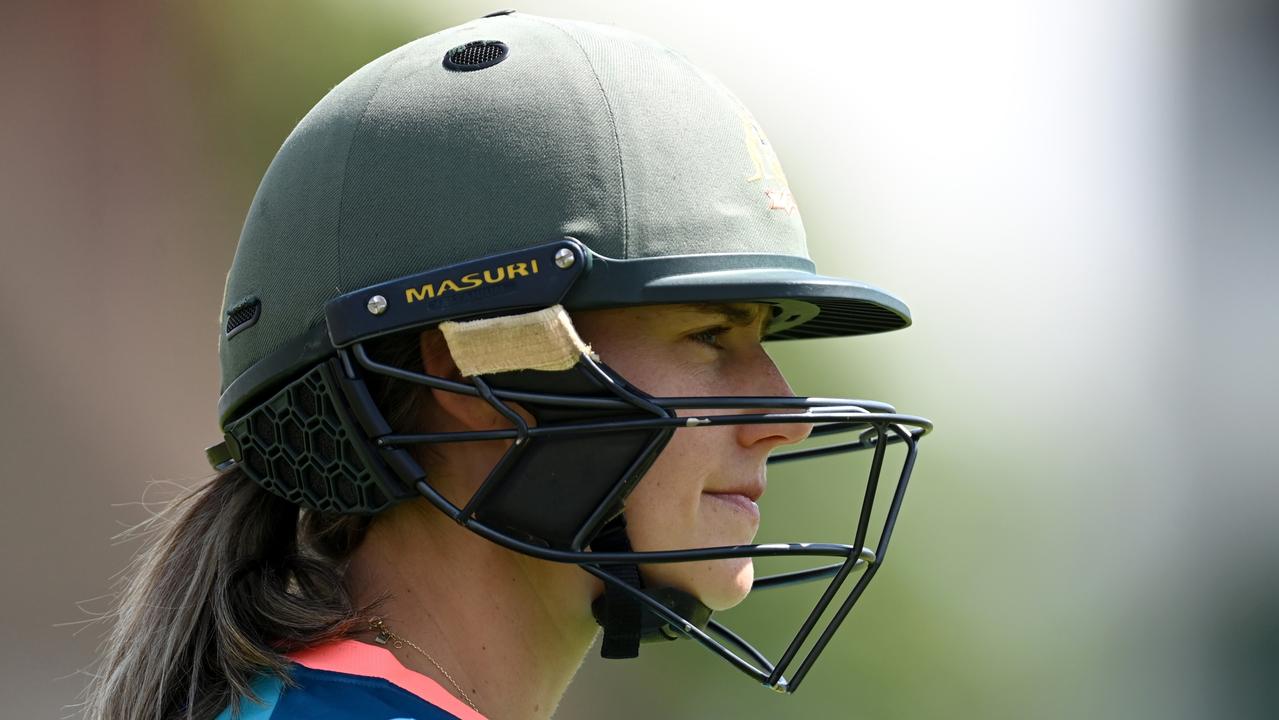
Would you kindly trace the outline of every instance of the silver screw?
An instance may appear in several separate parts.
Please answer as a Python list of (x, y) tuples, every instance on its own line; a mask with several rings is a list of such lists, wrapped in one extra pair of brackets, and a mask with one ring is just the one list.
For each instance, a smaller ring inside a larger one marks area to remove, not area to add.
[(575, 262), (575, 255), (569, 248), (563, 248), (556, 252), (554, 259), (557, 266), (562, 269), (566, 269), (572, 266)]
[(380, 315), (384, 313), (388, 304), (386, 298), (380, 295), (374, 295), (367, 301), (367, 308), (370, 313), (374, 315)]

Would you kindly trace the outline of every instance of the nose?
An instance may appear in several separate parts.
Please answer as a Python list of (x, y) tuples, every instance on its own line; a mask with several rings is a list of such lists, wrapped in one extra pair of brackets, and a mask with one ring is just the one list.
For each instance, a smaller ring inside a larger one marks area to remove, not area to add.
[[(798, 443), (809, 437), (814, 424), (806, 422), (776, 422), (737, 425), (737, 438), (740, 445), (747, 448), (762, 448), (770, 451), (779, 446)], [(751, 378), (747, 385), (751, 388), (744, 393), (753, 396), (795, 397), (791, 388), (771, 357), (760, 347), (758, 351), (758, 362), (752, 364)], [(742, 413), (799, 413), (798, 409), (760, 409), (743, 409)]]

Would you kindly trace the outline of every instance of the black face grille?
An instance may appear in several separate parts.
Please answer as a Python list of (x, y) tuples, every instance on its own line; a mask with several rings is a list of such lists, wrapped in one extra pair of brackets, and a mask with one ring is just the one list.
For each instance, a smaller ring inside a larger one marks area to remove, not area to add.
[(228, 311), (228, 317), (225, 329), (225, 336), (229, 338), (253, 325), (260, 316), (261, 303), (257, 298), (246, 298)]
[(499, 41), (475, 41), (452, 49), (446, 53), (443, 63), (446, 68), (459, 71), (471, 71), (490, 67), (504, 60), (509, 55), (509, 49), (507, 45)]

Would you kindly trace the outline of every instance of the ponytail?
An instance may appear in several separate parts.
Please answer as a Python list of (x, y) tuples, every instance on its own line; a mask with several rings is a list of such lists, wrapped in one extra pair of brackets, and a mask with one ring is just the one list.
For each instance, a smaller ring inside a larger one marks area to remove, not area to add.
[[(347, 561), (361, 542), (374, 518), (303, 510), (255, 483), (236, 465), (172, 503), (138, 529), (149, 539), (126, 573), (114, 616), (114, 626), (102, 645), (98, 670), (86, 691), (84, 720), (212, 720), (230, 704), (237, 718), (241, 696), (254, 697), (249, 685), (263, 672), (286, 678), (287, 653), (363, 630), (374, 606), (355, 608), (342, 580)], [(431, 403), (423, 389), (378, 376), (369, 378), (370, 389), (392, 426), (411, 427)], [(405, 332), (371, 342), (373, 354), (398, 367), (421, 370), (420, 332)]]
[[(288, 662), (283, 653), (345, 635), (360, 627), (367, 610), (354, 608), (341, 580), (344, 561), (362, 539), (369, 518), (321, 515), (303, 511), (303, 532), (299, 533), (299, 508), (259, 487), (234, 466), (180, 499), (147, 522), (144, 530), (152, 538), (135, 560), (130, 578), (120, 594), (114, 627), (104, 644), (100, 668), (89, 688), (85, 716), (89, 720), (208, 720), (244, 695), (252, 696), (249, 683), (261, 672), (283, 675)], [(305, 542), (312, 532), (324, 542)]]

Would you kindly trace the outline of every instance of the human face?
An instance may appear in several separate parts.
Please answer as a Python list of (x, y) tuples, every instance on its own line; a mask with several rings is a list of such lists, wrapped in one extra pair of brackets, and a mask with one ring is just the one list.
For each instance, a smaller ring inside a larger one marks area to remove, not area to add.
[[(756, 304), (649, 306), (574, 314), (574, 326), (604, 362), (641, 390), (655, 396), (792, 396), (792, 391), (760, 343), (763, 325), (770, 313), (767, 306)], [(756, 502), (767, 487), (765, 465), (768, 454), (780, 445), (799, 442), (811, 432), (811, 425), (799, 423), (757, 424), (679, 429), (629, 497), (625, 511), (631, 543), (636, 551), (672, 550), (751, 543), (759, 527), (760, 512)], [(674, 587), (694, 595), (715, 611), (738, 604), (751, 589), (755, 573), (750, 557), (689, 563), (652, 564), (641, 569), (648, 585)], [(703, 415), (753, 411), (684, 411), (679, 415)]]

